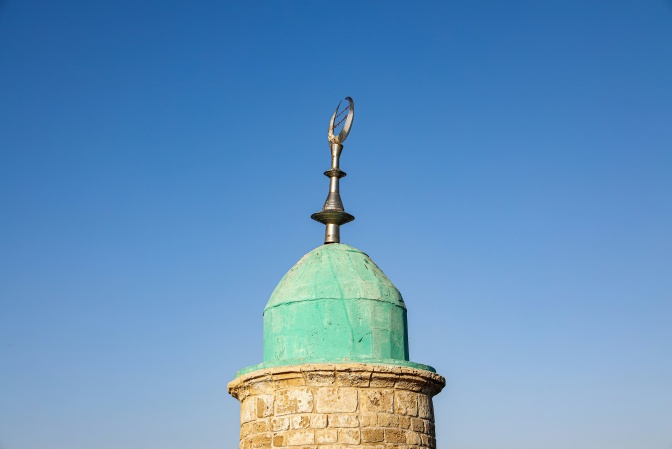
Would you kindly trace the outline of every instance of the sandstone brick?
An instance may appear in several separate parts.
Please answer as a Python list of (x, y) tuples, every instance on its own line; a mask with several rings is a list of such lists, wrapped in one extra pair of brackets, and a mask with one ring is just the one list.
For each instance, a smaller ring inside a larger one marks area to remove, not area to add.
[(351, 413), (356, 411), (358, 406), (357, 399), (357, 390), (353, 389), (333, 388), (322, 388), (317, 391), (316, 398), (316, 409), (318, 413)]
[(356, 415), (333, 414), (329, 415), (328, 422), (329, 427), (349, 427), (347, 428), (359, 427), (359, 417)]
[(290, 421), (289, 417), (277, 417), (271, 419), (271, 430), (273, 431), (277, 431), (288, 430), (290, 426)]
[(395, 413), (412, 416), (417, 416), (418, 413), (417, 394), (412, 392), (406, 391), (395, 391), (395, 396), (394, 400), (395, 408)]
[(391, 390), (373, 389), (369, 389), (360, 391), (360, 412), (385, 413), (393, 413), (393, 395)]
[(370, 372), (336, 372), (336, 378), (339, 386), (346, 387), (368, 387), (370, 382), (371, 374)]
[(323, 414), (315, 414), (310, 417), (310, 425), (311, 427), (316, 429), (323, 428), (327, 427), (327, 415)]
[(242, 438), (252, 433), (252, 426), (253, 424), (254, 423), (251, 422), (247, 423), (241, 424), (240, 429), (240, 437)]
[(378, 414), (378, 425), (382, 427), (399, 427), (399, 421), (400, 417), (396, 415), (390, 414)]
[(250, 439), (251, 444), (251, 448), (255, 449), (258, 448), (270, 448), (272, 441), (270, 434), (263, 434), (259, 435), (255, 435)]
[(377, 425), (377, 417), (375, 413), (362, 413), (360, 416), (360, 425), (363, 427), (373, 427)]
[(294, 378), (296, 379), (291, 379), (283, 380), (275, 382), (275, 386), (276, 385), (278, 389), (292, 388), (297, 387), (301, 387), (306, 386), (305, 380), (301, 378), (302, 379)]
[(284, 447), (285, 445), (285, 436), (283, 435), (277, 435), (273, 436), (273, 446), (276, 447)]
[(261, 421), (255, 421), (250, 424), (252, 424), (251, 433), (260, 433), (267, 432), (269, 429), (268, 421), (264, 420), (259, 420)]
[(241, 424), (254, 420), (256, 416), (256, 404), (255, 397), (247, 397), (241, 404)]
[(406, 443), (405, 433), (403, 430), (395, 429), (385, 429), (384, 433), (385, 437), (385, 442), (394, 443)]
[(285, 433), (286, 443), (289, 446), (297, 446), (315, 444), (315, 434), (313, 430), (297, 430)]
[(436, 449), (435, 432), (431, 397), (444, 386), (442, 377), (410, 368), (355, 364), (346, 365), (315, 364), (264, 370), (258, 374), (243, 375), (229, 384), (229, 392), (241, 401), (241, 432), (240, 449), (269, 449), (273, 447), (288, 449)]
[(321, 444), (336, 443), (338, 439), (338, 429), (322, 429), (315, 431), (315, 440), (317, 444)]
[(423, 420), (416, 418), (412, 418), (411, 421), (411, 429), (416, 432), (424, 432), (425, 428), (425, 424), (424, 424)]
[(264, 418), (273, 415), (273, 411), (274, 395), (270, 394), (264, 394), (256, 396), (256, 414), (257, 418)]
[(371, 368), (373, 368), (374, 373), (385, 373), (398, 375), (402, 374), (402, 368), (398, 366), (386, 365), (375, 365)]
[(334, 371), (313, 371), (309, 372), (305, 372), (304, 375), (308, 386), (313, 386), (317, 387), (330, 386), (334, 385), (336, 379)]
[(421, 418), (432, 419), (434, 418), (433, 406), (431, 397), (430, 397), (421, 393), (418, 397), (418, 413)]
[(407, 444), (415, 445), (419, 445), (422, 444), (421, 434), (416, 432), (407, 432), (406, 435), (406, 440)]
[(361, 434), (363, 443), (384, 442), (384, 429), (362, 429)]
[(311, 413), (313, 410), (313, 395), (310, 389), (304, 388), (297, 388), (281, 391), (276, 395), (275, 406), (275, 415), (282, 415), (302, 413)]
[(371, 378), (369, 386), (372, 388), (393, 388), (395, 384), (398, 377), (396, 374), (390, 373), (374, 373)]
[(250, 383), (248, 386), (248, 393), (251, 395), (255, 395), (267, 393), (269, 391), (273, 389), (273, 384), (271, 376), (267, 375), (262, 378), (258, 379), (254, 382)]
[(361, 433), (359, 429), (340, 429), (338, 432), (338, 442), (346, 444), (359, 444), (361, 439)]
[(291, 416), (291, 425), (293, 429), (305, 429), (309, 427), (310, 427), (310, 416), (308, 415), (299, 415), (295, 416)]
[(415, 376), (406, 374), (402, 374), (395, 382), (395, 388), (402, 390), (408, 390), (417, 392), (421, 391), (426, 382), (419, 379)]
[(399, 423), (398, 427), (403, 429), (407, 429), (410, 428), (410, 418), (407, 416), (399, 416)]
[(274, 388), (278, 389), (294, 387), (305, 386), (306, 382), (302, 373), (298, 372), (285, 372), (281, 373), (273, 374)]

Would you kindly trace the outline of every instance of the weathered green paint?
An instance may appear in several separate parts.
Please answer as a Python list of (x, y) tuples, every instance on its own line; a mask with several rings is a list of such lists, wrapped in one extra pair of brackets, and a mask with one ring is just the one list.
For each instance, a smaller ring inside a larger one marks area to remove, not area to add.
[(342, 244), (322, 245), (304, 256), (283, 278), (274, 291), (264, 311), (264, 362), (278, 363), (287, 360), (302, 360), (307, 364), (317, 359), (353, 361), (383, 359), (408, 360), (408, 344), (406, 310), (401, 294), (366, 254), (352, 247)]
[(364, 253), (346, 244), (331, 244), (321, 246), (305, 255), (282, 279), (273, 292), (264, 310), (264, 363), (240, 370), (236, 376), (252, 371), (277, 366), (297, 365), (309, 363), (349, 363), (358, 362), (372, 364), (407, 366), (435, 372), (433, 368), (409, 361), (406, 308), (400, 293), (374, 262)]
[(406, 309), (385, 302), (367, 299), (328, 298), (289, 303), (266, 310), (264, 314), (264, 361), (271, 361), (290, 359), (311, 359), (321, 357), (337, 359), (380, 358), (408, 360), (406, 314)]

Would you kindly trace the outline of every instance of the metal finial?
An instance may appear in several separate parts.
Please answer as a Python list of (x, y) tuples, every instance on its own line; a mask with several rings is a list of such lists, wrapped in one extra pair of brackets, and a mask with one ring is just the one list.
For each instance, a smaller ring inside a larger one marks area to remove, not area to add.
[[(340, 110), (342, 100), (338, 105), (330, 121), (328, 133), (328, 139), (331, 150), (331, 169), (323, 173), (330, 178), (330, 184), (329, 193), (324, 205), (322, 211), (312, 214), (310, 218), (326, 225), (324, 244), (340, 243), (340, 226), (354, 220), (354, 216), (344, 211), (339, 190), (339, 179), (346, 176), (345, 172), (341, 171), (339, 167), (339, 159), (343, 148), (342, 144), (346, 139), (351, 129), (354, 117), (354, 103), (351, 97), (345, 97), (348, 105)], [(335, 134), (341, 124), (343, 125), (339, 133)]]

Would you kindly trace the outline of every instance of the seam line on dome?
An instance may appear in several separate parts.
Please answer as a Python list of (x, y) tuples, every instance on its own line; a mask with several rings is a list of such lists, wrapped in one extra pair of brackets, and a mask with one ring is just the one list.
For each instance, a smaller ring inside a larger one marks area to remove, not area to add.
[(338, 300), (345, 301), (360, 300), (364, 300), (380, 302), (385, 303), (407, 310), (407, 309), (404, 303), (398, 304), (383, 299), (367, 298), (309, 298), (307, 299), (299, 299), (287, 301), (284, 301), (280, 303), (265, 307), (264, 312), (267, 310), (284, 305), (292, 304), (302, 302), (307, 302), (323, 300)]

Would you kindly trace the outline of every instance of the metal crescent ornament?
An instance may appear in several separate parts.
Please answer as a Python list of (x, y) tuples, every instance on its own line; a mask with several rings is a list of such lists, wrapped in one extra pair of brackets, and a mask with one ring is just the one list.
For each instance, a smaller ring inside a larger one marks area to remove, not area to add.
[[(354, 102), (351, 97), (347, 97), (344, 99), (348, 102), (348, 106), (339, 113), (339, 108), (342, 102), (339, 102), (334, 113), (331, 118), (328, 133), (328, 140), (330, 144), (342, 144), (346, 139), (351, 129), (354, 117)], [(346, 120), (338, 135), (334, 135), (334, 128), (338, 126), (340, 122), (335, 125), (336, 118), (346, 110), (348, 111), (346, 117), (340, 121)]]

